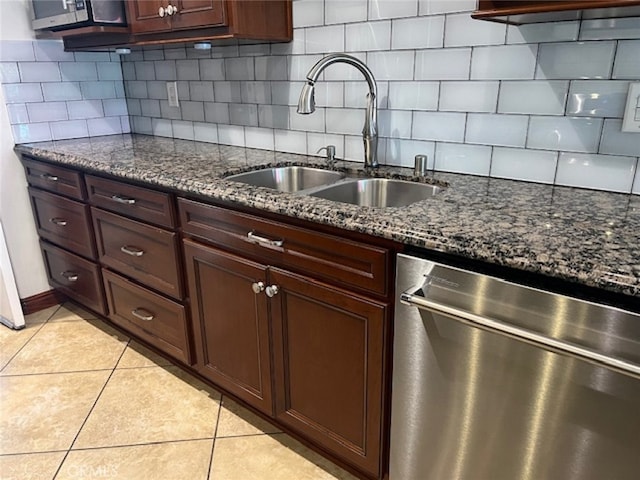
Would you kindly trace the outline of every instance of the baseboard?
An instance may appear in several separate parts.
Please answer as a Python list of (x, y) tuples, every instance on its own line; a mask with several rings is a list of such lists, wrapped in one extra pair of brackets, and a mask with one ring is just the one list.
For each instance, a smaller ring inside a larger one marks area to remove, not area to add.
[(23, 312), (26, 315), (38, 312), (45, 309), (59, 304), (65, 301), (67, 297), (58, 291), (52, 289), (20, 300)]

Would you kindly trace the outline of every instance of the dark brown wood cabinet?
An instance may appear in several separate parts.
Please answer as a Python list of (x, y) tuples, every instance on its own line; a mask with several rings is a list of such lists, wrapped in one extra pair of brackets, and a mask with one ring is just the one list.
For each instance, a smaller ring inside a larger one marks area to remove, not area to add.
[(479, 0), (477, 10), (472, 14), (473, 18), (517, 25), (546, 22), (633, 16), (640, 15), (640, 1), (635, 0), (512, 0)]

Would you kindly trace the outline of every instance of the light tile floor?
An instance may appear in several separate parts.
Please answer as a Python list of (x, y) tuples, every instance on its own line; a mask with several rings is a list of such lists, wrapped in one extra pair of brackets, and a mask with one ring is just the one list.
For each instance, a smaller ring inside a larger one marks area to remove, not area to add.
[(75, 305), (68, 303), (27, 316), (27, 328), (17, 332), (0, 325), (0, 480), (93, 479), (158, 480), (356, 480), (352, 476), (237, 404)]

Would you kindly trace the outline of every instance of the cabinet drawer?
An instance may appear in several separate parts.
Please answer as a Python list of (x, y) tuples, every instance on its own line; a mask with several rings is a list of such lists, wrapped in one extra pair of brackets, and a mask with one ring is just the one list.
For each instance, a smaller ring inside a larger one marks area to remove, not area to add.
[[(326, 281), (383, 295), (388, 293), (387, 279), (390, 266), (390, 255), (387, 249), (373, 246), (327, 234), (320, 233), (247, 214), (184, 199), (179, 199), (179, 210), (180, 222), (184, 232), (204, 239), (230, 250), (254, 257), (270, 265), (287, 267), (288, 269)], [(276, 241), (271, 243), (261, 240), (260, 237)], [(250, 232), (255, 236), (251, 239)]]
[(109, 310), (108, 318), (123, 328), (177, 359), (187, 364), (191, 363), (190, 351), (185, 311), (183, 306), (139, 286), (113, 273), (103, 269), (103, 276)]
[(50, 285), (58, 289), (71, 298), (99, 313), (106, 314), (105, 301), (103, 293), (102, 282), (99, 267), (95, 264), (43, 241), (40, 241), (45, 267)]
[(97, 209), (92, 207), (92, 212), (99, 260), (102, 264), (110, 267), (117, 271), (135, 279), (152, 288), (178, 299), (182, 298), (183, 289), (179, 269), (179, 260), (176, 234), (157, 227), (152, 226)]
[(92, 176), (85, 176), (89, 200), (91, 204), (108, 210), (123, 214), (130, 217), (143, 220), (150, 223), (171, 228), (175, 226), (175, 217), (169, 194), (123, 183)]
[(38, 232), (41, 237), (85, 257), (95, 259), (95, 249), (88, 206), (69, 199), (29, 187), (29, 192)]
[(85, 199), (85, 191), (81, 175), (78, 171), (71, 170), (46, 163), (33, 160), (27, 158), (23, 158), (23, 163), (25, 170), (28, 183), (39, 188), (80, 200)]

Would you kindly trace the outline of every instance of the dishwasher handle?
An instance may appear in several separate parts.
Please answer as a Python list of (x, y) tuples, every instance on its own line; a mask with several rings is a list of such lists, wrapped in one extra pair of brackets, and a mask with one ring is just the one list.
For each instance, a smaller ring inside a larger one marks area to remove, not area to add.
[(401, 303), (444, 315), (459, 322), (536, 346), (546, 350), (575, 358), (636, 378), (640, 379), (640, 365), (617, 358), (606, 355), (591, 349), (522, 328), (431, 300), (415, 294), (415, 288), (404, 292), (400, 296)]

